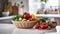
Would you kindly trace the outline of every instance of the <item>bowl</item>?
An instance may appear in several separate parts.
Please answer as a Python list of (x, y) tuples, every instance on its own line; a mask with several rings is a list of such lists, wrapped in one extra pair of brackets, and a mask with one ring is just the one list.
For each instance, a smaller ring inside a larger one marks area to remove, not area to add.
[(26, 28), (24, 29), (31, 28), (36, 24), (36, 21), (23, 21), (25, 22), (21, 21), (13, 21), (12, 19), (12, 23), (15, 24), (16, 27), (19, 28), (24, 28), (22, 29)]
[(2, 15), (5, 16), (9, 16), (9, 11), (7, 12), (2, 12)]

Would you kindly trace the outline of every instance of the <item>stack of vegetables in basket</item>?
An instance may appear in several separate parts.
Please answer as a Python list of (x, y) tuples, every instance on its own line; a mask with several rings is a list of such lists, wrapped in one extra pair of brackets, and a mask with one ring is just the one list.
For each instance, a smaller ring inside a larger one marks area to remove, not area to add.
[(23, 15), (17, 15), (13, 17), (12, 16), (12, 21), (14, 25), (15, 23), (16, 27), (21, 28), (29, 28), (33, 27), (36, 23), (36, 18), (34, 14), (30, 14), (32, 15), (28, 14), (30, 13), (24, 12)]
[(14, 25), (15, 23), (16, 27), (21, 28), (29, 28), (40, 29), (44, 30), (45, 29), (51, 29), (56, 27), (57, 26), (57, 22), (44, 19), (43, 17), (38, 18), (33, 14), (30, 15), (29, 13), (25, 12), (24, 11), (23, 15), (17, 15), (12, 18), (12, 21)]

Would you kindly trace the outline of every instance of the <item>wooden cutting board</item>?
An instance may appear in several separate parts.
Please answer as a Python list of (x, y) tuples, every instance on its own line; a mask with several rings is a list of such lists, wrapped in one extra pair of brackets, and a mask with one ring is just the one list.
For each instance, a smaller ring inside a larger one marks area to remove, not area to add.
[(18, 15), (18, 6), (12, 6), (12, 9), (13, 15)]

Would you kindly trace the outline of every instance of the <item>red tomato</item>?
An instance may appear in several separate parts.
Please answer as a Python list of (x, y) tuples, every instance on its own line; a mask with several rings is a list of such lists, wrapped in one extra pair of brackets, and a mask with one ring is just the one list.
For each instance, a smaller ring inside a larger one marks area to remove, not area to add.
[(48, 25), (44, 25), (46, 29), (47, 27), (48, 29)]
[(39, 29), (40, 26), (38, 24), (34, 26), (34, 29)]
[(28, 13), (24, 13), (23, 16), (23, 18), (28, 19), (30, 18), (30, 14)]
[(40, 28), (43, 29), (47, 29), (48, 27), (48, 25), (40, 25)]
[(43, 23), (44, 22), (40, 22), (38, 23), (39, 25)]
[(42, 29), (45, 29), (44, 25), (40, 25), (41, 30)]

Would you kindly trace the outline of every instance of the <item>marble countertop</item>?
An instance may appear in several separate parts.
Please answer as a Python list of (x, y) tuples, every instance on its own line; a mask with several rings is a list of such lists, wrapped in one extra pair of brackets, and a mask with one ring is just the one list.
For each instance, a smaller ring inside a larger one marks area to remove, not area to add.
[(56, 30), (55, 29), (49, 30), (42, 30), (30, 29), (19, 29), (14, 26), (16, 25), (10, 24), (0, 24), (0, 34), (43, 34), (47, 33), (45, 34), (50, 33), (56, 32)]

